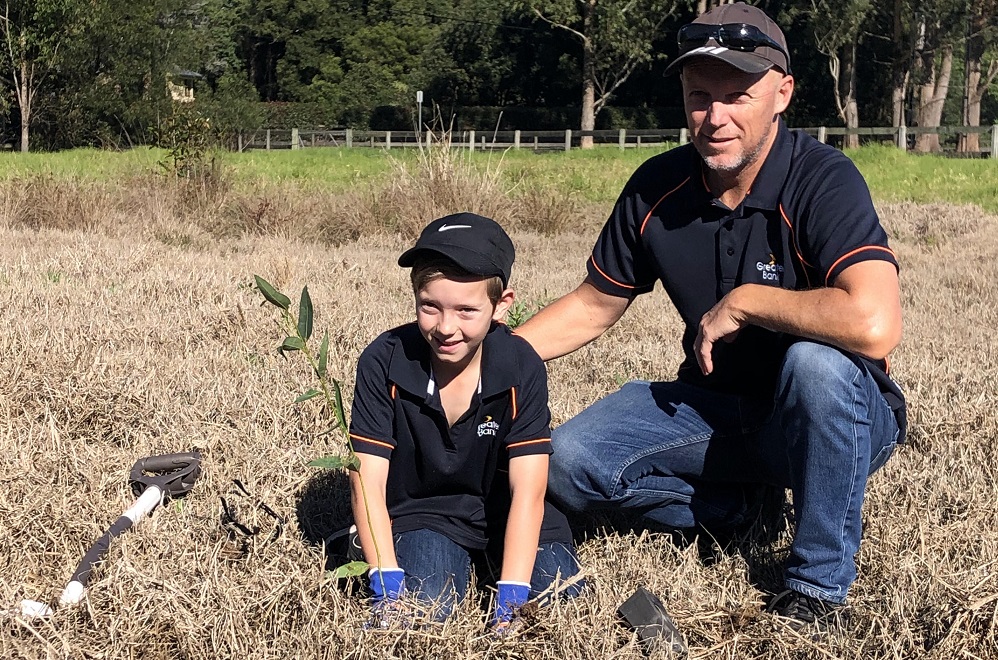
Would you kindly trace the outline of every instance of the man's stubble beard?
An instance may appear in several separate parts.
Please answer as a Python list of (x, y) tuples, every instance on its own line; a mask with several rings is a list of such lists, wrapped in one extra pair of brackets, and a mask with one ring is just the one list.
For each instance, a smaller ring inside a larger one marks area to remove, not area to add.
[(754, 146), (751, 151), (747, 153), (743, 151), (735, 161), (727, 164), (716, 162), (717, 156), (712, 156), (706, 157), (701, 155), (707, 167), (713, 171), (726, 174), (737, 172), (756, 162), (760, 156), (764, 148), (768, 141), (776, 122), (770, 122), (765, 132)]

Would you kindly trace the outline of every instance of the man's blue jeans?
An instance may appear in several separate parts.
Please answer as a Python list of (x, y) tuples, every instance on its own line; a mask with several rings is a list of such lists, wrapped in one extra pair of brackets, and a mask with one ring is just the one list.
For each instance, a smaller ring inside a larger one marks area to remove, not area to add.
[(731, 526), (742, 522), (746, 512), (746, 484), (770, 484), (792, 490), (796, 527), (785, 574), (787, 587), (835, 603), (843, 602), (856, 575), (855, 560), (861, 537), (861, 510), (867, 478), (891, 456), (898, 438), (898, 427), (892, 411), (865, 366), (853, 357), (827, 345), (803, 341), (791, 345), (782, 364), (774, 400), (718, 393), (680, 382), (629, 382), (555, 430), (548, 491), (565, 509), (579, 512), (610, 508), (627, 509), (670, 528)]
[[(449, 616), (456, 604), (464, 599), (471, 578), (473, 561), (478, 562), (480, 569), (491, 565), (484, 551), (470, 550), (454, 542), (442, 534), (428, 529), (420, 529), (394, 535), (396, 555), (400, 567), (405, 569), (405, 589), (427, 607), (434, 620), (441, 621)], [(560, 543), (546, 543), (539, 546), (531, 577), (530, 598), (535, 598), (548, 589), (555, 580), (564, 581), (576, 575), (580, 569), (576, 553), (571, 545)], [(576, 583), (565, 589), (562, 595), (572, 597), (577, 596), (582, 585)]]

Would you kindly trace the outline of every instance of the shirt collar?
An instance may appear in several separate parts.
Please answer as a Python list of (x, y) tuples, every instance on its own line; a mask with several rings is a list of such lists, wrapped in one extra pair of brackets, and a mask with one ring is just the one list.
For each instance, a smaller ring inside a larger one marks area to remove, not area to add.
[[(430, 348), (414, 323), (404, 327), (404, 332), (400, 333), (400, 340), (393, 351), (388, 371), (389, 380), (408, 392), (426, 397), (427, 402), (434, 397), (436, 387), (430, 390), (431, 371)], [(515, 352), (510, 350), (510, 330), (505, 326), (494, 322), (482, 343), (482, 362), (479, 392), (483, 398), (504, 392), (516, 385), (516, 378), (519, 368)]]
[(766, 210), (775, 210), (779, 203), (780, 194), (783, 189), (789, 170), (793, 147), (793, 139), (781, 116), (778, 121), (776, 138), (752, 186), (751, 190), (744, 200), (743, 206)]
[[(742, 206), (774, 211), (779, 203), (779, 198), (788, 174), (793, 148), (793, 139), (781, 116), (778, 120), (776, 139), (756, 177), (751, 190), (743, 202)], [(693, 185), (693, 193), (690, 197), (691, 210), (696, 212), (713, 203), (716, 199), (710, 191), (706, 181), (705, 165), (702, 158), (696, 150), (692, 149), (691, 177)]]

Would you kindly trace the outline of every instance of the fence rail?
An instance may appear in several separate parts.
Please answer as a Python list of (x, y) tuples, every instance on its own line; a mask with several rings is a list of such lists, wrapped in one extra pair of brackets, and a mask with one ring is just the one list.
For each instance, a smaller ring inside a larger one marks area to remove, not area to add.
[[(629, 129), (582, 131), (573, 129), (534, 131), (453, 131), (447, 139), (451, 147), (470, 150), (490, 150), (521, 149), (569, 151), (580, 146), (583, 137), (590, 137), (595, 144), (616, 145), (620, 150), (673, 143), (684, 144), (689, 140), (687, 128), (674, 129)], [(263, 129), (252, 134), (239, 133), (235, 146), (240, 151), (251, 149), (297, 149), (317, 147), (373, 148), (388, 149), (411, 148), (440, 143), (440, 136), (431, 132), (309, 129)], [(858, 136), (865, 141), (892, 143), (902, 150), (910, 149), (918, 135), (939, 135), (944, 143), (944, 152), (967, 156), (998, 158), (998, 125), (986, 126), (897, 127), (809, 127), (802, 129), (824, 143), (842, 144), (846, 136)], [(983, 134), (976, 150), (959, 152), (950, 138)]]

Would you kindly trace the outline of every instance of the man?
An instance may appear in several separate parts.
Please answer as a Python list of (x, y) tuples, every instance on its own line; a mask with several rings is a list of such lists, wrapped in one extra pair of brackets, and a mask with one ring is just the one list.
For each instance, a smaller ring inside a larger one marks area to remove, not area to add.
[(545, 360), (565, 355), (598, 337), (620, 318), (634, 298), (661, 282), (684, 322), (684, 359), (675, 382), (630, 382), (556, 430), (549, 488), (556, 500), (575, 512), (617, 506), (672, 528), (731, 526), (744, 521), (752, 494), (765, 484), (792, 489), (796, 528), (785, 573), (786, 591), (771, 600), (768, 609), (798, 628), (809, 623), (824, 628), (838, 623), (849, 587), (857, 575), (854, 559), (861, 537), (861, 509), (867, 477), (887, 460), (905, 432), (902, 393), (887, 375), (886, 357), (902, 338), (897, 264), (861, 176), (847, 157), (801, 132), (788, 131), (780, 116), (790, 102), (795, 87), (784, 34), (761, 10), (739, 3), (713, 9), (679, 31), (680, 53), (667, 72), (679, 73), (692, 143), (647, 160), (634, 174), (622, 192), (588, 262), (588, 276), (578, 288), (548, 306), (518, 330)]

